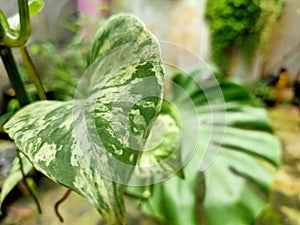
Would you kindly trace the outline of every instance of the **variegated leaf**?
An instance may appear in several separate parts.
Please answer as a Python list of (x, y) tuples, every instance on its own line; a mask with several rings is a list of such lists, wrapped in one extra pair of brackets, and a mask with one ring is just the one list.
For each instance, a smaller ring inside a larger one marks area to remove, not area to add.
[(32, 165), (24, 155), (20, 153), (20, 158), (14, 158), (16, 159), (12, 162), (12, 166), (5, 180), (1, 189), (0, 200), (0, 209), (6, 197), (19, 182), (23, 179), (23, 175), (20, 168), (20, 159), (22, 160), (23, 171), (26, 176), (30, 171), (34, 170)]
[(118, 20), (112, 19), (109, 22), (109, 27), (107, 23), (100, 28), (96, 35), (96, 40), (93, 44), (92, 49), (88, 56), (88, 66), (94, 62), (98, 58), (105, 55), (113, 49), (126, 45), (128, 43), (134, 43), (142, 41), (148, 39), (152, 39), (152, 35), (148, 32), (145, 32), (144, 26), (141, 22), (137, 22), (137, 18), (131, 15), (118, 15)]
[[(113, 18), (104, 24), (95, 42), (98, 47), (95, 54), (105, 52), (99, 59), (93, 58), (93, 62), (89, 67), (79, 83), (75, 100), (66, 102), (52, 101), (43, 101), (37, 102), (23, 108), (5, 125), (5, 129), (15, 141), (17, 146), (30, 160), (36, 168), (55, 181), (68, 187), (85, 197), (94, 204), (108, 225), (125, 224), (124, 215), (123, 193), (148, 135), (151, 127), (160, 110), (162, 93), (163, 78), (159, 48), (155, 39), (134, 16), (120, 15)], [(131, 33), (137, 32), (139, 37), (133, 44), (127, 37), (128, 33), (120, 28), (118, 24), (131, 24)], [(111, 39), (110, 32), (116, 38), (127, 40), (119, 46), (109, 46), (105, 43), (112, 43), (117, 40)]]

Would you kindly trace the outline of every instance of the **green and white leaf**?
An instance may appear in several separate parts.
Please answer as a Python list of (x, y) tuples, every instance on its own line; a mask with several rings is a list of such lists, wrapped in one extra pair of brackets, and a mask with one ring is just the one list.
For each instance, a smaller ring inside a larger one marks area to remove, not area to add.
[[(0, 209), (6, 197), (19, 182), (23, 179), (23, 175), (21, 171), (19, 158), (18, 157), (13, 161), (12, 166), (5, 180), (1, 189), (0, 200)], [(32, 165), (26, 157), (21, 153), (20, 152), (20, 157), (22, 161), (23, 170), (25, 175), (26, 175), (31, 171), (33, 170), (33, 166)]]
[[(102, 26), (94, 44), (99, 45), (96, 52), (106, 52), (105, 56), (96, 53), (100, 58), (95, 57), (78, 85), (78, 90), (74, 101), (61, 102), (57, 101), (40, 101), (25, 107), (18, 112), (5, 125), (5, 129), (15, 141), (17, 146), (29, 159), (36, 169), (40, 171), (55, 181), (70, 188), (85, 197), (94, 204), (108, 225), (125, 224), (123, 196), (125, 189), (138, 158), (148, 136), (153, 122), (160, 111), (161, 103), (163, 80), (159, 47), (155, 39), (134, 16), (126, 15), (120, 15), (110, 19)], [(132, 41), (126, 35), (137, 32), (140, 36), (135, 43), (124, 42), (118, 49), (102, 43), (117, 41), (110, 40), (112, 32), (121, 39)], [(131, 32), (125, 32), (119, 24), (128, 24)]]
[(89, 52), (87, 66), (91, 65), (97, 58), (101, 57), (114, 49), (116, 49), (129, 43), (133, 43), (140, 42), (149, 38), (153, 38), (149, 32), (144, 32), (144, 26), (141, 22), (137, 23), (132, 20), (130, 20), (128, 15), (122, 16), (122, 13), (118, 20), (110, 20), (110, 26), (104, 26), (100, 28), (96, 35), (95, 41), (92, 47), (92, 51)]

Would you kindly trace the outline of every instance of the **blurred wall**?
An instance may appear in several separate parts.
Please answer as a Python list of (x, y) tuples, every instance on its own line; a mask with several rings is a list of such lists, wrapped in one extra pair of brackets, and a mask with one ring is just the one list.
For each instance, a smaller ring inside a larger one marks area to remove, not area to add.
[(281, 66), (286, 67), (289, 73), (291, 83), (300, 73), (300, 0), (286, 0), (282, 15), (278, 21), (275, 24), (270, 35), (269, 43), (266, 46), (266, 51), (257, 52), (253, 65), (250, 67), (243, 62), (241, 55), (237, 51), (231, 62), (231, 73), (234, 77), (243, 82), (249, 82), (262, 76), (270, 74), (276, 74)]
[[(167, 41), (171, 43), (185, 48), (192, 53), (197, 55), (202, 59), (206, 60), (208, 58), (209, 48), (209, 37), (208, 28), (204, 20), (204, 12), (206, 0), (151, 0), (153, 1), (145, 0), (128, 0), (123, 2), (123, 10), (137, 15), (145, 24), (148, 29), (161, 41)], [(175, 49), (168, 49), (166, 53), (169, 60), (180, 66), (185, 66), (189, 63), (186, 55), (182, 55), (182, 52), (178, 53), (178, 49), (174, 48)]]
[(267, 73), (272, 72), (281, 66), (285, 66), (289, 71), (290, 76), (291, 80), (295, 79), (297, 75), (300, 75), (300, 0), (286, 0), (286, 6), (284, 10), (281, 18), (275, 26), (272, 34), (269, 47), (269, 51), (267, 55), (267, 60), (264, 66)]
[[(143, 0), (123, 0), (123, 10), (133, 13), (139, 17), (153, 33), (157, 36), (159, 40), (165, 40), (183, 46), (203, 59), (207, 61), (209, 57), (209, 33), (204, 16), (206, 0)], [(239, 51), (234, 54), (231, 63), (231, 74), (238, 80), (244, 82), (248, 82), (270, 73), (276, 73), (281, 66), (285, 66), (288, 70), (290, 75), (290, 80), (294, 80), (296, 76), (300, 73), (300, 31), (299, 27), (300, 21), (300, 0), (286, 0), (286, 5), (279, 21), (275, 24), (274, 29), (270, 36), (269, 44), (267, 50), (263, 52), (257, 52), (256, 56), (251, 66), (244, 62)], [(175, 61), (185, 63), (185, 57), (178, 55), (174, 52), (170, 51), (169, 53)]]

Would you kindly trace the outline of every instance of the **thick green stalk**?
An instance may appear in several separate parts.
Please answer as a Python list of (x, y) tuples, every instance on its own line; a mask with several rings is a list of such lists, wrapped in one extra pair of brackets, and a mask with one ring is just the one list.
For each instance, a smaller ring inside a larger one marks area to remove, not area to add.
[(11, 85), (14, 90), (16, 94), (16, 96), (20, 104), (21, 107), (30, 103), (30, 101), (27, 94), (22, 80), (16, 65), (16, 63), (13, 56), (10, 48), (6, 47), (0, 46), (0, 55), (10, 80)]
[[(28, 4), (28, 0), (18, 0), (18, 4), (20, 21), (20, 27), (19, 31), (13, 31), (13, 32), (8, 29), (5, 29), (5, 35), (2, 37), (0, 37), (0, 45), (4, 46), (15, 47), (20, 47), (25, 45), (27, 41), (30, 36), (31, 31), (30, 20), (29, 9)], [(3, 29), (3, 28), (4, 27), (0, 28)]]
[(30, 76), (36, 87), (38, 95), (41, 100), (46, 100), (46, 96), (44, 88), (40, 79), (40, 77), (31, 59), (26, 47), (24, 46), (23, 45), (20, 49), (23, 61), (28, 71)]

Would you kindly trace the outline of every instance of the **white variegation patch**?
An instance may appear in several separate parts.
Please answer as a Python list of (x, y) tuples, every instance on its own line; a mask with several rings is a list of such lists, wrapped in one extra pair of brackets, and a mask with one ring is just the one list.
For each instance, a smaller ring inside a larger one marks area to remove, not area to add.
[(44, 143), (35, 156), (35, 158), (37, 161), (44, 162), (46, 165), (47, 167), (56, 157), (56, 153), (62, 150), (63, 146), (61, 145), (59, 145), (59, 146), (54, 143)]

